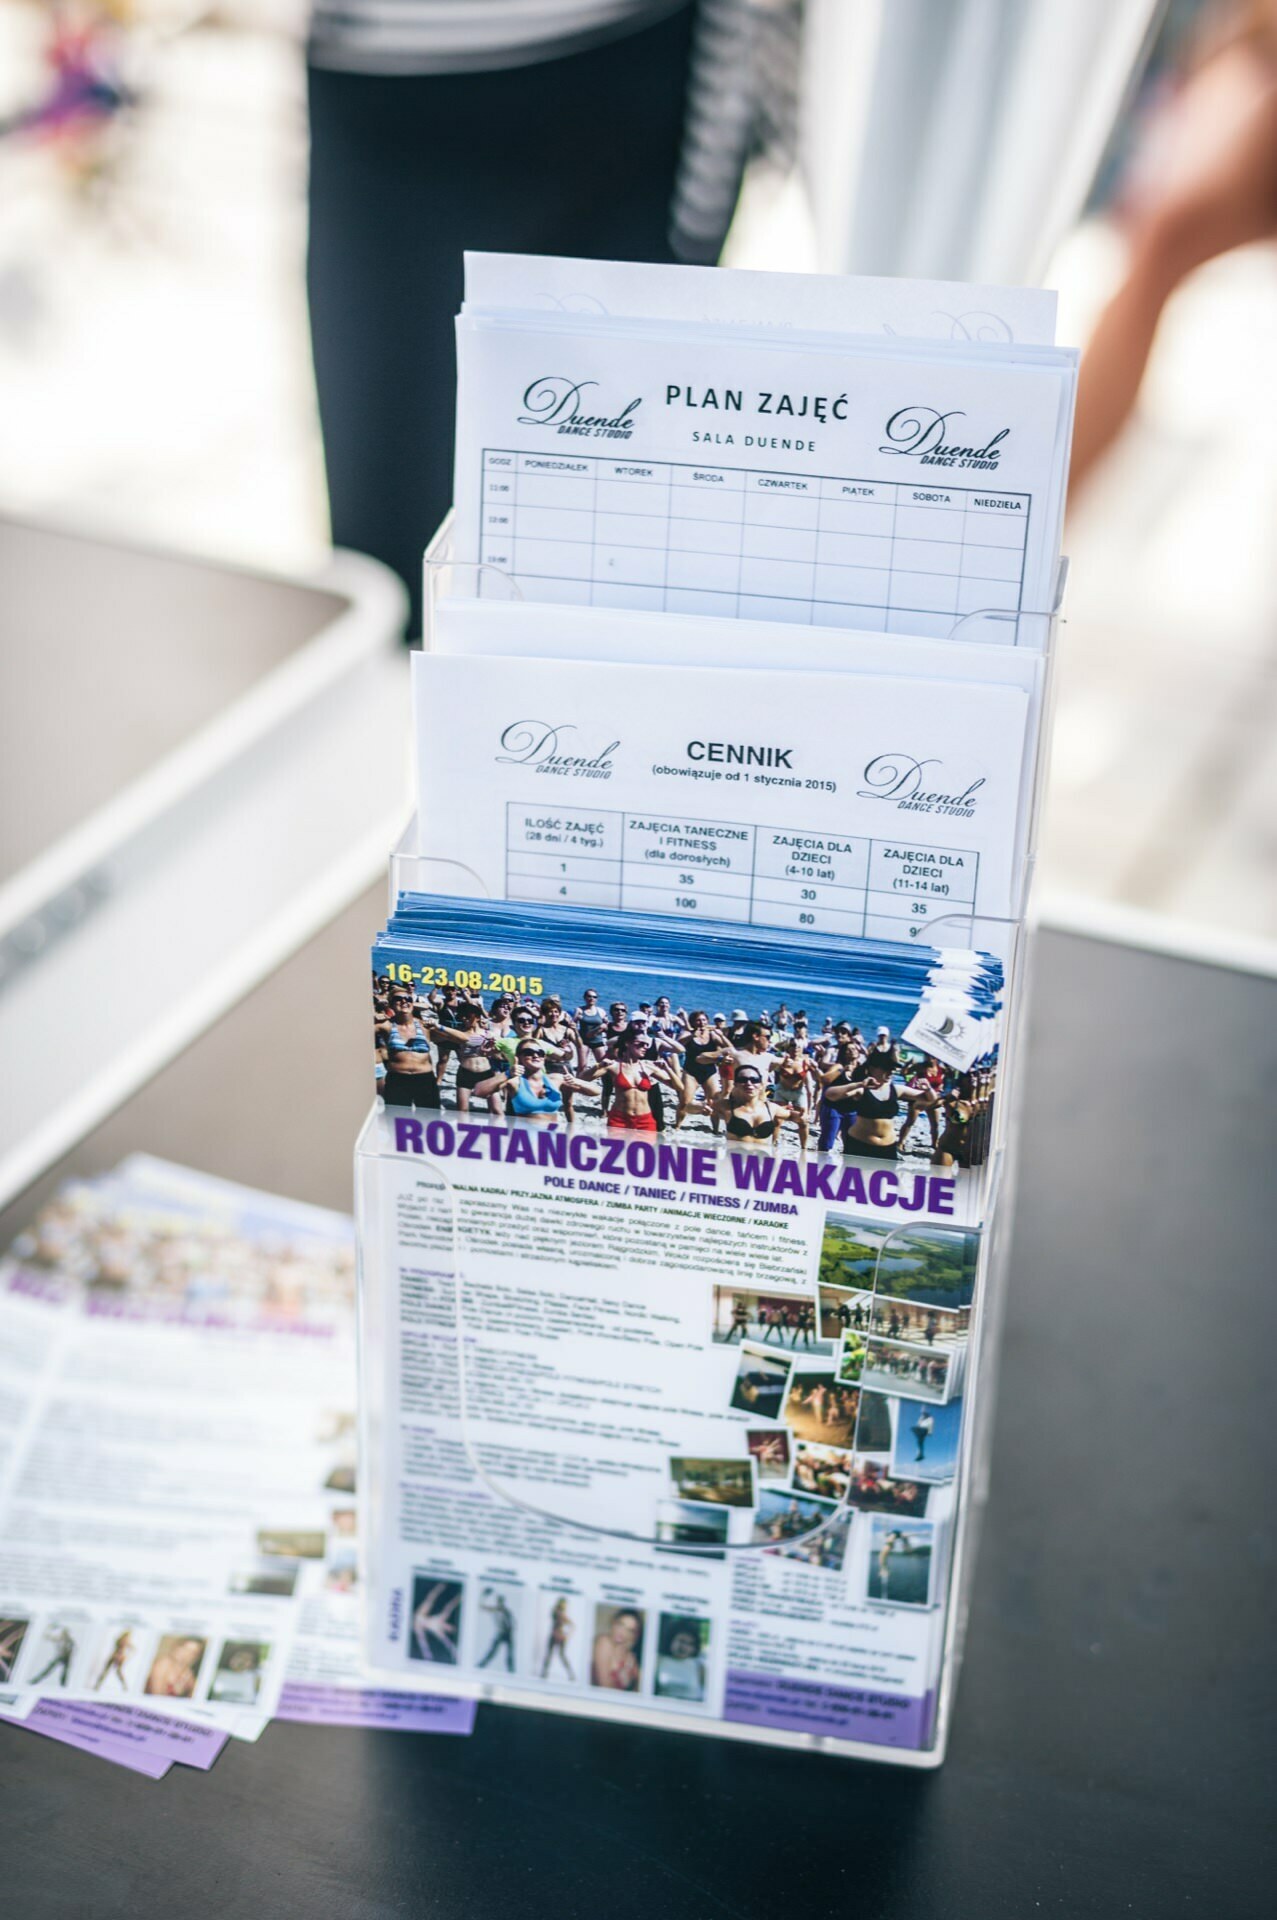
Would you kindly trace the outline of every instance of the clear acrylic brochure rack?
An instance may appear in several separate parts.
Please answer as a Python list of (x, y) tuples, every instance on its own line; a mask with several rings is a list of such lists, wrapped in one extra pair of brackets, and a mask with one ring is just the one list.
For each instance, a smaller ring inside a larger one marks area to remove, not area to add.
[[(554, 1212), (491, 1161), (459, 1162), (461, 1126), (480, 1155), (521, 1123), (489, 1114), (373, 1108), (360, 1137), (356, 1162), (361, 1259), (361, 1382), (368, 1658), (389, 1683), (929, 1766), (943, 1758), (967, 1609), (970, 1565), (984, 1489), (1013, 1172), (1026, 941), (1024, 920), (983, 924), (965, 912), (926, 928), (929, 943), (997, 950), (1006, 966), (997, 1084), (959, 1225), (849, 1206), (799, 1208), (810, 1266), (804, 1290), (815, 1317), (742, 1324), (758, 1263), (754, 1244), (725, 1224), (698, 1287), (704, 1309), (703, 1344), (663, 1345), (601, 1337), (599, 1271), (547, 1256)], [(747, 1351), (765, 1355), (764, 1376), (784, 1366), (791, 1421), (727, 1405), (725, 1425), (689, 1420), (695, 1442), (670, 1431), (669, 1480), (653, 1488), (649, 1447), (637, 1460), (620, 1439), (633, 1412), (600, 1418), (599, 1355), (621, 1355), (618, 1378), (646, 1351), (666, 1367), (745, 1377)], [(411, 825), (391, 862), (391, 893), (483, 893), (474, 875), (449, 863), (419, 859)], [(626, 1233), (653, 1231), (633, 1190), (663, 1186), (654, 1148), (652, 1175), (593, 1205), (593, 1232), (622, 1259)], [(789, 1606), (802, 1677), (782, 1684), (775, 1622)], [(837, 1405), (797, 1403), (797, 1384), (821, 1374), (851, 1389)], [(448, 589), (450, 560), (438, 541), (429, 556), (428, 595)], [(783, 1437), (786, 1464), (742, 1449), (744, 1434)], [(686, 1285), (697, 1244), (662, 1230)], [(1027, 898), (1042, 780), (1040, 752), (1022, 897)], [(594, 1372), (552, 1364), (576, 1340)], [(940, 1271), (949, 1291), (909, 1280)], [(715, 1145), (716, 1182), (732, 1151)], [(669, 1276), (649, 1266), (654, 1290)]]

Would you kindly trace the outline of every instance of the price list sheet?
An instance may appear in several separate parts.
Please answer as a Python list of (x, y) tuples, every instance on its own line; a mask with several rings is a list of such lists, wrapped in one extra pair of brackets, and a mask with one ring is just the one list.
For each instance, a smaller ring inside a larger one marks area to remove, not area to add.
[(1016, 871), (1016, 836), (1029, 698), (1014, 685), (810, 672), (787, 680), (751, 668), (664, 667), (655, 674), (641, 665), (462, 654), (423, 654), (413, 664), (421, 803), (419, 851), (468, 868), (489, 895), (901, 939), (955, 909), (995, 916), (1008, 912)]
[(980, 854), (928, 840), (866, 839), (822, 831), (654, 814), (549, 810), (534, 804), (507, 805), (506, 898), (595, 906), (895, 940), (919, 939), (935, 919), (975, 908)]

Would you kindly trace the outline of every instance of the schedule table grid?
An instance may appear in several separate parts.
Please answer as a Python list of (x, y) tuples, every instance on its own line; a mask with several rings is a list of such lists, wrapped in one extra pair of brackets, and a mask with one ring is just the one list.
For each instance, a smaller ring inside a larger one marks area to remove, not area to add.
[(565, 451), (541, 454), (489, 448), (483, 455), (480, 562), (516, 575), (528, 596), (584, 605), (610, 605), (896, 630), (944, 631), (972, 612), (1022, 610), (1031, 502), (1024, 494), (935, 482), (884, 482), (687, 462), (654, 462)]
[(711, 919), (907, 941), (955, 907), (974, 912), (978, 890), (979, 854), (928, 843), (686, 817), (648, 809), (640, 813), (555, 806), (552, 799), (543, 804), (506, 803), (506, 897)]

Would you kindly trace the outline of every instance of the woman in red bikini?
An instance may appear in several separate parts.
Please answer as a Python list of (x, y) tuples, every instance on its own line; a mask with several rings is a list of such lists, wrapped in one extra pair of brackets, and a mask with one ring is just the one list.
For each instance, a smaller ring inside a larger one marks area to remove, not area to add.
[(682, 1075), (662, 1061), (647, 1056), (651, 1042), (646, 1032), (631, 1022), (615, 1042), (614, 1058), (605, 1060), (586, 1070), (583, 1078), (591, 1080), (608, 1074), (611, 1083), (606, 1120), (608, 1128), (656, 1134), (660, 1127), (651, 1100), (651, 1092), (659, 1083), (681, 1092)]

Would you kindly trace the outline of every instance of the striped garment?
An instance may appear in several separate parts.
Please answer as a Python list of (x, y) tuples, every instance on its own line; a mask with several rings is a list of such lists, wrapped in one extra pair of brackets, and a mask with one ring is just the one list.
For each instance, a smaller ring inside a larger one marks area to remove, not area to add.
[(688, 0), (313, 0), (308, 55), (313, 65), (372, 73), (417, 73), (478, 72), (516, 67), (580, 51), (616, 35), (648, 26), (678, 10)]

